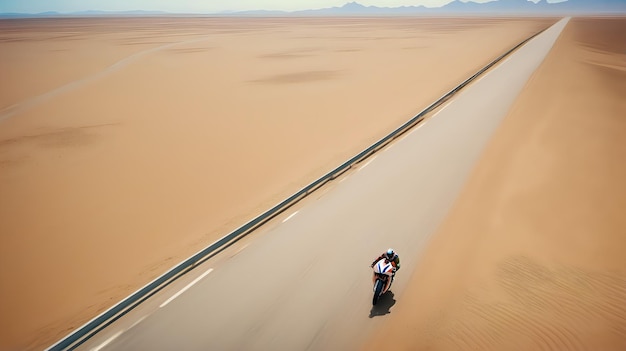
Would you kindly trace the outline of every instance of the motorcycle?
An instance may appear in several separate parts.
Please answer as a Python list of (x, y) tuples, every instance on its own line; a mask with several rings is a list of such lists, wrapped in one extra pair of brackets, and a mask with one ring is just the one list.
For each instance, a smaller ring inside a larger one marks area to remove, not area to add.
[(377, 262), (373, 265), (374, 275), (373, 279), (374, 283), (374, 289), (373, 287), (374, 294), (372, 304), (376, 305), (380, 297), (388, 291), (391, 285), (391, 282), (396, 269), (388, 259), (382, 259)]

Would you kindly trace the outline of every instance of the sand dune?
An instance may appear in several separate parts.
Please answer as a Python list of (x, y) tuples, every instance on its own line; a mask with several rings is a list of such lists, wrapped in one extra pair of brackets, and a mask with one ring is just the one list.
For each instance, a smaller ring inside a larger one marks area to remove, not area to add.
[(375, 336), (368, 349), (375, 350), (391, 341), (395, 350), (626, 350), (626, 261), (622, 252), (626, 241), (626, 184), (626, 140), (626, 69), (623, 46), (626, 41), (626, 19), (580, 19), (571, 20), (550, 54), (532, 78), (494, 137), (450, 214), (434, 238), (413, 276), (408, 289), (400, 296), (385, 329)]
[(53, 342), (179, 262), (301, 188), (391, 131), (478, 69), (520, 41), (555, 22), (549, 19), (257, 19), (151, 18), (91, 19), (0, 20), (0, 67), (3, 83), (0, 87), (0, 291), (0, 349), (38, 349)]

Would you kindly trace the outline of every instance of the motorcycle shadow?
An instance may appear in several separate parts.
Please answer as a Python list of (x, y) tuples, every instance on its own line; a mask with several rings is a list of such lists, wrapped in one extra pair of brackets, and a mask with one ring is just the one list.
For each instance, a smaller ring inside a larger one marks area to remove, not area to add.
[(382, 316), (391, 313), (390, 309), (396, 302), (394, 295), (392, 291), (388, 291), (383, 295), (381, 296), (376, 305), (372, 306), (370, 313), (369, 318), (372, 318), (376, 316)]

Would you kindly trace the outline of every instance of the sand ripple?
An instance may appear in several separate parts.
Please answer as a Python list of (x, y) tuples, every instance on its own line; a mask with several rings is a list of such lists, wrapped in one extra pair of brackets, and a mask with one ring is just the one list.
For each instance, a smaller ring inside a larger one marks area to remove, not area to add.
[[(626, 276), (620, 273), (587, 271), (573, 267), (547, 267), (524, 256), (509, 258), (499, 265), (495, 277), (496, 289), (482, 289), (466, 294), (460, 306), (459, 318), (443, 322), (431, 321), (431, 330), (428, 334), (446, 346), (445, 349), (482, 350), (512, 350), (516, 349), (537, 350), (590, 350), (590, 345), (585, 344), (591, 335), (605, 340), (605, 349), (626, 350)], [(507, 340), (516, 340), (516, 344), (510, 344)]]

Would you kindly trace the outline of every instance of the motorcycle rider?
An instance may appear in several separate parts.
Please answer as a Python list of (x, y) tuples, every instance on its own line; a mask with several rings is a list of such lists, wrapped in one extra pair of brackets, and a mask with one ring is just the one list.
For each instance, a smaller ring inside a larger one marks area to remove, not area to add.
[(395, 251), (391, 248), (390, 247), (387, 251), (382, 254), (372, 262), (371, 267), (372, 268), (379, 261), (383, 259), (385, 259), (389, 261), (394, 267), (393, 273), (392, 275), (388, 290), (391, 286), (392, 281), (393, 282), (396, 273), (400, 268), (400, 261), (399, 257)]

